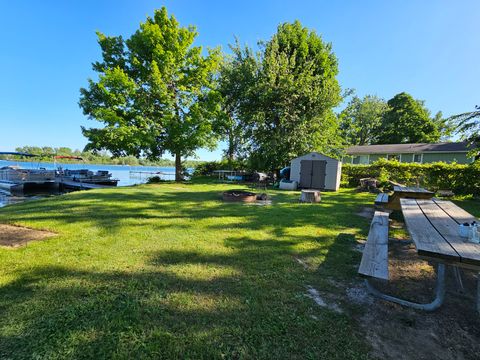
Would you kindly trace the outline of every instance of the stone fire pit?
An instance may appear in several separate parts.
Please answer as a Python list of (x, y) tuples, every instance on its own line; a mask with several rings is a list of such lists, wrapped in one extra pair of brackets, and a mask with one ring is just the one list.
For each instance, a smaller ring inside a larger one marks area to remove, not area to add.
[(257, 194), (255, 193), (250, 192), (242, 190), (228, 190), (223, 193), (223, 201), (232, 202), (255, 202), (257, 198)]

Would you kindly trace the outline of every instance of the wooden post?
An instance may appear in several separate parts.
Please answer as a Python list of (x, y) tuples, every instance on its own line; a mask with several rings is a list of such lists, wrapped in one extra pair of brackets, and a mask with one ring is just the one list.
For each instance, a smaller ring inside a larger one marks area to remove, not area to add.
[(313, 203), (317, 203), (321, 201), (321, 194), (319, 190), (309, 189), (305, 190), (302, 190), (301, 192), (301, 196), (300, 201), (306, 203), (304, 202)]

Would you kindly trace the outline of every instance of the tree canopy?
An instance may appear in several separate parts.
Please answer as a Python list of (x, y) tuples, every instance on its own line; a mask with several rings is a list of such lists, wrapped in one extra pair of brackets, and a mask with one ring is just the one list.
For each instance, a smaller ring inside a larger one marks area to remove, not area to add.
[(480, 106), (476, 105), (475, 108), (476, 110), (452, 116), (448, 119), (451, 125), (455, 127), (455, 131), (461, 135), (463, 139), (465, 139), (473, 146), (472, 155), (478, 156), (478, 148), (480, 148)]
[(247, 138), (245, 132), (245, 125), (242, 114), (246, 114), (249, 104), (248, 100), (252, 89), (254, 89), (258, 71), (259, 68), (257, 58), (250, 48), (242, 49), (237, 39), (234, 45), (230, 45), (232, 55), (226, 55), (220, 69), (218, 90), (221, 96), (222, 112), (224, 120), (220, 122), (220, 131), (222, 136), (227, 142), (227, 147), (225, 151), (225, 155), (228, 161), (232, 163), (234, 159), (238, 159), (246, 157), (246, 148)]
[[(88, 87), (82, 88), (79, 105), (90, 119), (99, 121), (103, 126), (90, 128), (82, 127), (82, 132), (88, 139), (87, 151), (107, 151), (115, 157), (133, 156), (141, 159), (158, 160), (166, 151), (175, 156), (176, 180), (182, 180), (182, 158), (192, 156), (199, 147), (213, 149), (219, 139), (227, 141), (226, 157), (231, 162), (235, 159), (248, 159), (252, 168), (267, 170), (278, 170), (288, 164), (293, 158), (311, 151), (319, 151), (331, 156), (339, 156), (343, 145), (433, 142), (449, 137), (452, 127), (439, 111), (433, 118), (423, 102), (404, 92), (396, 95), (387, 102), (375, 96), (353, 97), (338, 117), (332, 110), (343, 100), (338, 79), (338, 62), (330, 44), (323, 41), (320, 35), (297, 22), (280, 24), (276, 32), (268, 41), (259, 43), (260, 50), (256, 52), (236, 41), (231, 47), (232, 53), (223, 57), (218, 49), (204, 50), (194, 44), (197, 33), (194, 27), (181, 27), (175, 18), (163, 7), (146, 20), (132, 36), (125, 40), (120, 36), (108, 36), (97, 32), (103, 58), (92, 65), (99, 78), (88, 80)], [(464, 132), (479, 126), (463, 121)]]
[(88, 150), (108, 150), (115, 156), (132, 155), (138, 157), (142, 156), (152, 159), (158, 159), (166, 150), (176, 157), (176, 180), (181, 180), (181, 157), (193, 155), (194, 151), (201, 147), (214, 148), (219, 133), (214, 130), (218, 121), (219, 95), (215, 90), (216, 86), (215, 77), (220, 61), (220, 53), (218, 49), (209, 50), (205, 56), (201, 47), (193, 46), (197, 33), (194, 27), (181, 27), (173, 16), (168, 16), (167, 9), (155, 10), (153, 18), (149, 17), (129, 39), (125, 40), (120, 36), (107, 36), (101, 33), (97, 33), (102, 53), (102, 61), (93, 63), (93, 68), (99, 75), (97, 82), (90, 79), (88, 88), (81, 88), (80, 106), (86, 115), (103, 123), (103, 128), (82, 128), (82, 132), (89, 139)]
[(340, 124), (340, 131), (345, 142), (350, 145), (364, 145), (375, 144), (378, 140), (383, 117), (388, 108), (386, 102), (382, 99), (376, 96), (368, 95), (362, 98), (355, 96), (349, 102), (344, 110), (339, 114)]
[(409, 143), (427, 143), (439, 141), (441, 134), (436, 122), (430, 118), (430, 112), (425, 107), (423, 102), (416, 100), (409, 94), (403, 92), (396, 95), (387, 102), (388, 108), (384, 115), (378, 138), (377, 143), (382, 144)]
[(299, 21), (292, 23), (284, 23), (279, 26), (276, 33), (268, 42), (261, 44), (261, 52), (255, 57), (249, 49), (244, 50), (243, 64), (248, 60), (250, 73), (254, 77), (252, 82), (248, 77), (249, 85), (242, 90), (245, 101), (240, 113), (250, 158), (255, 167), (270, 170), (277, 170), (288, 164), (291, 159), (297, 156), (314, 150), (332, 153), (338, 138), (338, 122), (332, 110), (341, 100), (340, 87), (336, 77), (338, 73), (338, 64), (330, 44), (324, 42), (318, 34), (302, 26)]

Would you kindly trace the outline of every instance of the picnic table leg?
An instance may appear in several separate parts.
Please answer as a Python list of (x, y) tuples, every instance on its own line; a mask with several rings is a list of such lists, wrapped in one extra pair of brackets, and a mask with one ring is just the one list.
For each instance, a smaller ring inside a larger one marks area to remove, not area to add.
[[(443, 303), (445, 295), (445, 266), (446, 265), (439, 263), (437, 267), (437, 271), (436, 288), (435, 292), (436, 294), (435, 299), (431, 303), (423, 304), (413, 302), (409, 301), (385, 294), (381, 292), (376, 289), (369, 283), (368, 279), (365, 280), (367, 288), (371, 294), (375, 296), (384, 300), (396, 303), (404, 306), (409, 307), (420, 310), (429, 311), (433, 311), (439, 308)], [(479, 280), (478, 294), (477, 303), (477, 308), (480, 312), (480, 278)]]
[(457, 283), (458, 288), (459, 288), (462, 293), (464, 292), (464, 287), (462, 279), (460, 270), (457, 266), (453, 266), (454, 275)]

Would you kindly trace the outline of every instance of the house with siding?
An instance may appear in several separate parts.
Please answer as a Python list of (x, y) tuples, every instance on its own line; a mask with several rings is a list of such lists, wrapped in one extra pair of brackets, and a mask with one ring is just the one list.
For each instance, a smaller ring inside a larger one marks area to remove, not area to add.
[(429, 163), (436, 162), (440, 162), (466, 164), (473, 162), (474, 158), (468, 156), (468, 152), (471, 150), (466, 142), (446, 142), (444, 143), (436, 143), (398, 144), (367, 145), (361, 146), (352, 146), (346, 150), (347, 155), (343, 159), (343, 163), (362, 164), (369, 164), (381, 158), (385, 158), (391, 160), (397, 160), (401, 162)]

